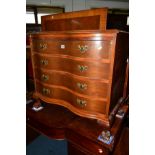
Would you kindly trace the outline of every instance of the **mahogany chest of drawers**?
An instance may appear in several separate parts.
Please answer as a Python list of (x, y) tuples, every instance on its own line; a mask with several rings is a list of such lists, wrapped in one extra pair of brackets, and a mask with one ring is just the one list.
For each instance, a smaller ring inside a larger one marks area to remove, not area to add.
[(31, 54), (33, 67), (35, 88), (35, 96), (41, 100), (48, 103), (60, 105), (65, 107), (76, 114), (84, 117), (93, 118), (100, 120), (106, 125), (104, 126), (110, 126), (111, 122), (110, 117), (109, 119), (110, 114), (116, 106), (119, 100), (123, 97), (123, 93), (125, 74), (126, 63), (128, 55), (128, 33), (122, 32), (117, 30), (95, 31), (92, 30), (88, 31), (64, 31), (42, 32), (30, 35), (31, 50)]

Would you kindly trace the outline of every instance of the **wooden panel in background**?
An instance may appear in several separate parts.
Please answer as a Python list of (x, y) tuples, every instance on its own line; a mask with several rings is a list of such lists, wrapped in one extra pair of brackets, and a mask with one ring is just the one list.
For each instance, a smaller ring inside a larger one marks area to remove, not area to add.
[(76, 30), (106, 30), (107, 14), (107, 8), (103, 8), (99, 9), (94, 9), (81, 11), (77, 11), (73, 12), (63, 13), (52, 15), (42, 16), (41, 21), (42, 27), (42, 31), (55, 31)]

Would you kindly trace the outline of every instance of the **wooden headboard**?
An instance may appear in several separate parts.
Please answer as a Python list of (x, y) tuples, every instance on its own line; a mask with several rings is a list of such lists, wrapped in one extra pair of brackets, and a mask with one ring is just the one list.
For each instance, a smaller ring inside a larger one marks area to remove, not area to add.
[(57, 31), (76, 30), (106, 30), (108, 8), (101, 8), (99, 9), (95, 9), (79, 11), (63, 13), (51, 15), (42, 16), (41, 19), (42, 31)]

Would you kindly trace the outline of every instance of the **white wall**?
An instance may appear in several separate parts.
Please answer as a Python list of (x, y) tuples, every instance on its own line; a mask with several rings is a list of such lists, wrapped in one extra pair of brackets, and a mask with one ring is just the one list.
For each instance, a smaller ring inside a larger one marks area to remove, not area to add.
[(65, 8), (65, 12), (72, 12), (73, 11), (72, 6), (72, 0), (51, 0), (51, 5), (54, 6), (60, 6)]
[(86, 1), (84, 0), (73, 0), (73, 11), (84, 10), (86, 10)]
[(50, 5), (50, 1), (52, 0), (26, 0), (26, 4), (35, 5)]
[(114, 8), (125, 9), (129, 9), (129, 3), (127, 2), (120, 2), (112, 1), (108, 1), (104, 0), (106, 1), (90, 0), (26, 0), (26, 4), (44, 5), (55, 6), (60, 6), (65, 8), (65, 12), (69, 12), (81, 10), (86, 10), (92, 8), (99, 8), (103, 7)]
[(117, 1), (119, 2), (113, 1), (102, 1), (90, 0), (86, 0), (86, 9), (95, 8), (105, 7), (112, 8), (127, 9), (129, 8), (129, 3), (127, 2), (121, 2)]

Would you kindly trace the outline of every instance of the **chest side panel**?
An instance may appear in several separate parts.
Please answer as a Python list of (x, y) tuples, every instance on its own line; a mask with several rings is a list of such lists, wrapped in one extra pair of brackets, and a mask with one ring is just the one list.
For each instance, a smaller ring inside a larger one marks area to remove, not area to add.
[(128, 33), (125, 33), (121, 32), (123, 33), (118, 33), (116, 43), (116, 48), (114, 64), (112, 86), (111, 96), (110, 111), (112, 110), (120, 98), (123, 97), (123, 92), (125, 79), (126, 73), (127, 60), (129, 55), (129, 37)]

